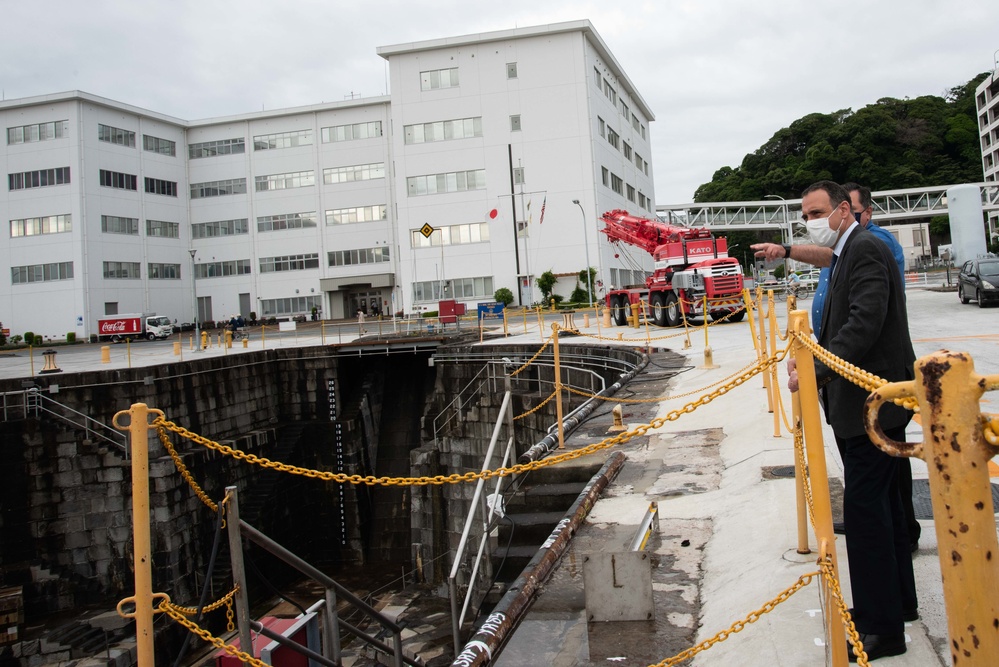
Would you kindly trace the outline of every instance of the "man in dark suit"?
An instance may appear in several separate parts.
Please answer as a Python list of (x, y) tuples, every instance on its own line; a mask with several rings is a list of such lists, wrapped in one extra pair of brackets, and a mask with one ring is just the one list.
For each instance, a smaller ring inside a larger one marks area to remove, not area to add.
[[(863, 422), (863, 406), (869, 393), (817, 361), (815, 370), (826, 416), (844, 456), (844, 514), (855, 621), (869, 659), (905, 653), (903, 619), (915, 620), (917, 601), (905, 519), (896, 478), (898, 460), (881, 451), (869, 440)], [(904, 288), (889, 248), (855, 221), (848, 193), (836, 183), (822, 180), (803, 191), (802, 214), (814, 244), (834, 248), (828, 299), (824, 306), (819, 344), (840, 358), (889, 381), (912, 380), (915, 357), (908, 330)], [(880, 423), (887, 437), (901, 441), (912, 413), (889, 403), (879, 412)], [(797, 390), (797, 373), (789, 363), (791, 390)], [(856, 660), (851, 647), (850, 658)]]

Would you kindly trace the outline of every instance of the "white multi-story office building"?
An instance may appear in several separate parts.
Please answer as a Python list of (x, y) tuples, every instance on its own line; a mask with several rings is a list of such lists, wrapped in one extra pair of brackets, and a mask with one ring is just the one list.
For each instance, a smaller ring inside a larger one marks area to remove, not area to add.
[[(999, 68), (980, 83), (976, 90), (976, 104), (982, 153), (984, 181), (994, 183), (999, 182)], [(999, 212), (992, 211), (989, 215), (989, 232), (993, 243), (999, 236)]]
[(0, 244), (10, 270), (0, 274), (0, 320), (15, 333), (30, 331), (55, 338), (92, 335), (98, 316), (129, 312), (155, 312), (185, 323), (193, 318), (196, 297), (200, 319), (309, 315), (315, 306), (328, 318), (351, 317), (359, 310), (383, 313), (435, 310), (439, 298), (454, 298), (473, 307), (507, 286), (523, 304), (540, 298), (532, 281), (546, 270), (562, 277), (556, 291), (569, 295), (588, 259), (602, 288), (639, 282), (652, 263), (641, 251), (609, 245), (598, 231), (597, 216), (616, 207), (651, 217), (654, 205), (649, 126), (653, 114), (588, 20), (378, 48), (389, 65), (392, 95), (189, 122), (78, 91), (0, 102), (0, 120), (7, 133), (0, 152), (9, 183), (0, 198), (0, 214), (9, 227)]

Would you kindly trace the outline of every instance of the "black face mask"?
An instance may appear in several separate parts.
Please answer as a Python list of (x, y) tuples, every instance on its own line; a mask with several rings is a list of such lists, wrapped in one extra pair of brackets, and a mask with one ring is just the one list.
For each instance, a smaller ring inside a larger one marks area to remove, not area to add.
[(857, 223), (861, 223), (862, 214), (864, 213), (860, 212), (854, 212), (854, 216)]

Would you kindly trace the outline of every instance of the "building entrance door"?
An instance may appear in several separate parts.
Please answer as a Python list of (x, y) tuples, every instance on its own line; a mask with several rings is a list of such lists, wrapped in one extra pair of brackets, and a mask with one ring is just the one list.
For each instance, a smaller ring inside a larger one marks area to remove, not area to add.
[(345, 300), (345, 318), (353, 318), (359, 310), (369, 316), (377, 315), (381, 313), (381, 293), (378, 291), (352, 291), (347, 293)]

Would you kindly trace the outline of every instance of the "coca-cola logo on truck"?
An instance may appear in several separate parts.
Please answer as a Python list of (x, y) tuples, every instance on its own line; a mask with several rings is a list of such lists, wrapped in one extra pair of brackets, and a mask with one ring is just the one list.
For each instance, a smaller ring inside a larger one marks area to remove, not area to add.
[(99, 322), (101, 335), (120, 333), (134, 333), (138, 331), (138, 321), (131, 319), (122, 319), (118, 320), (108, 320)]

